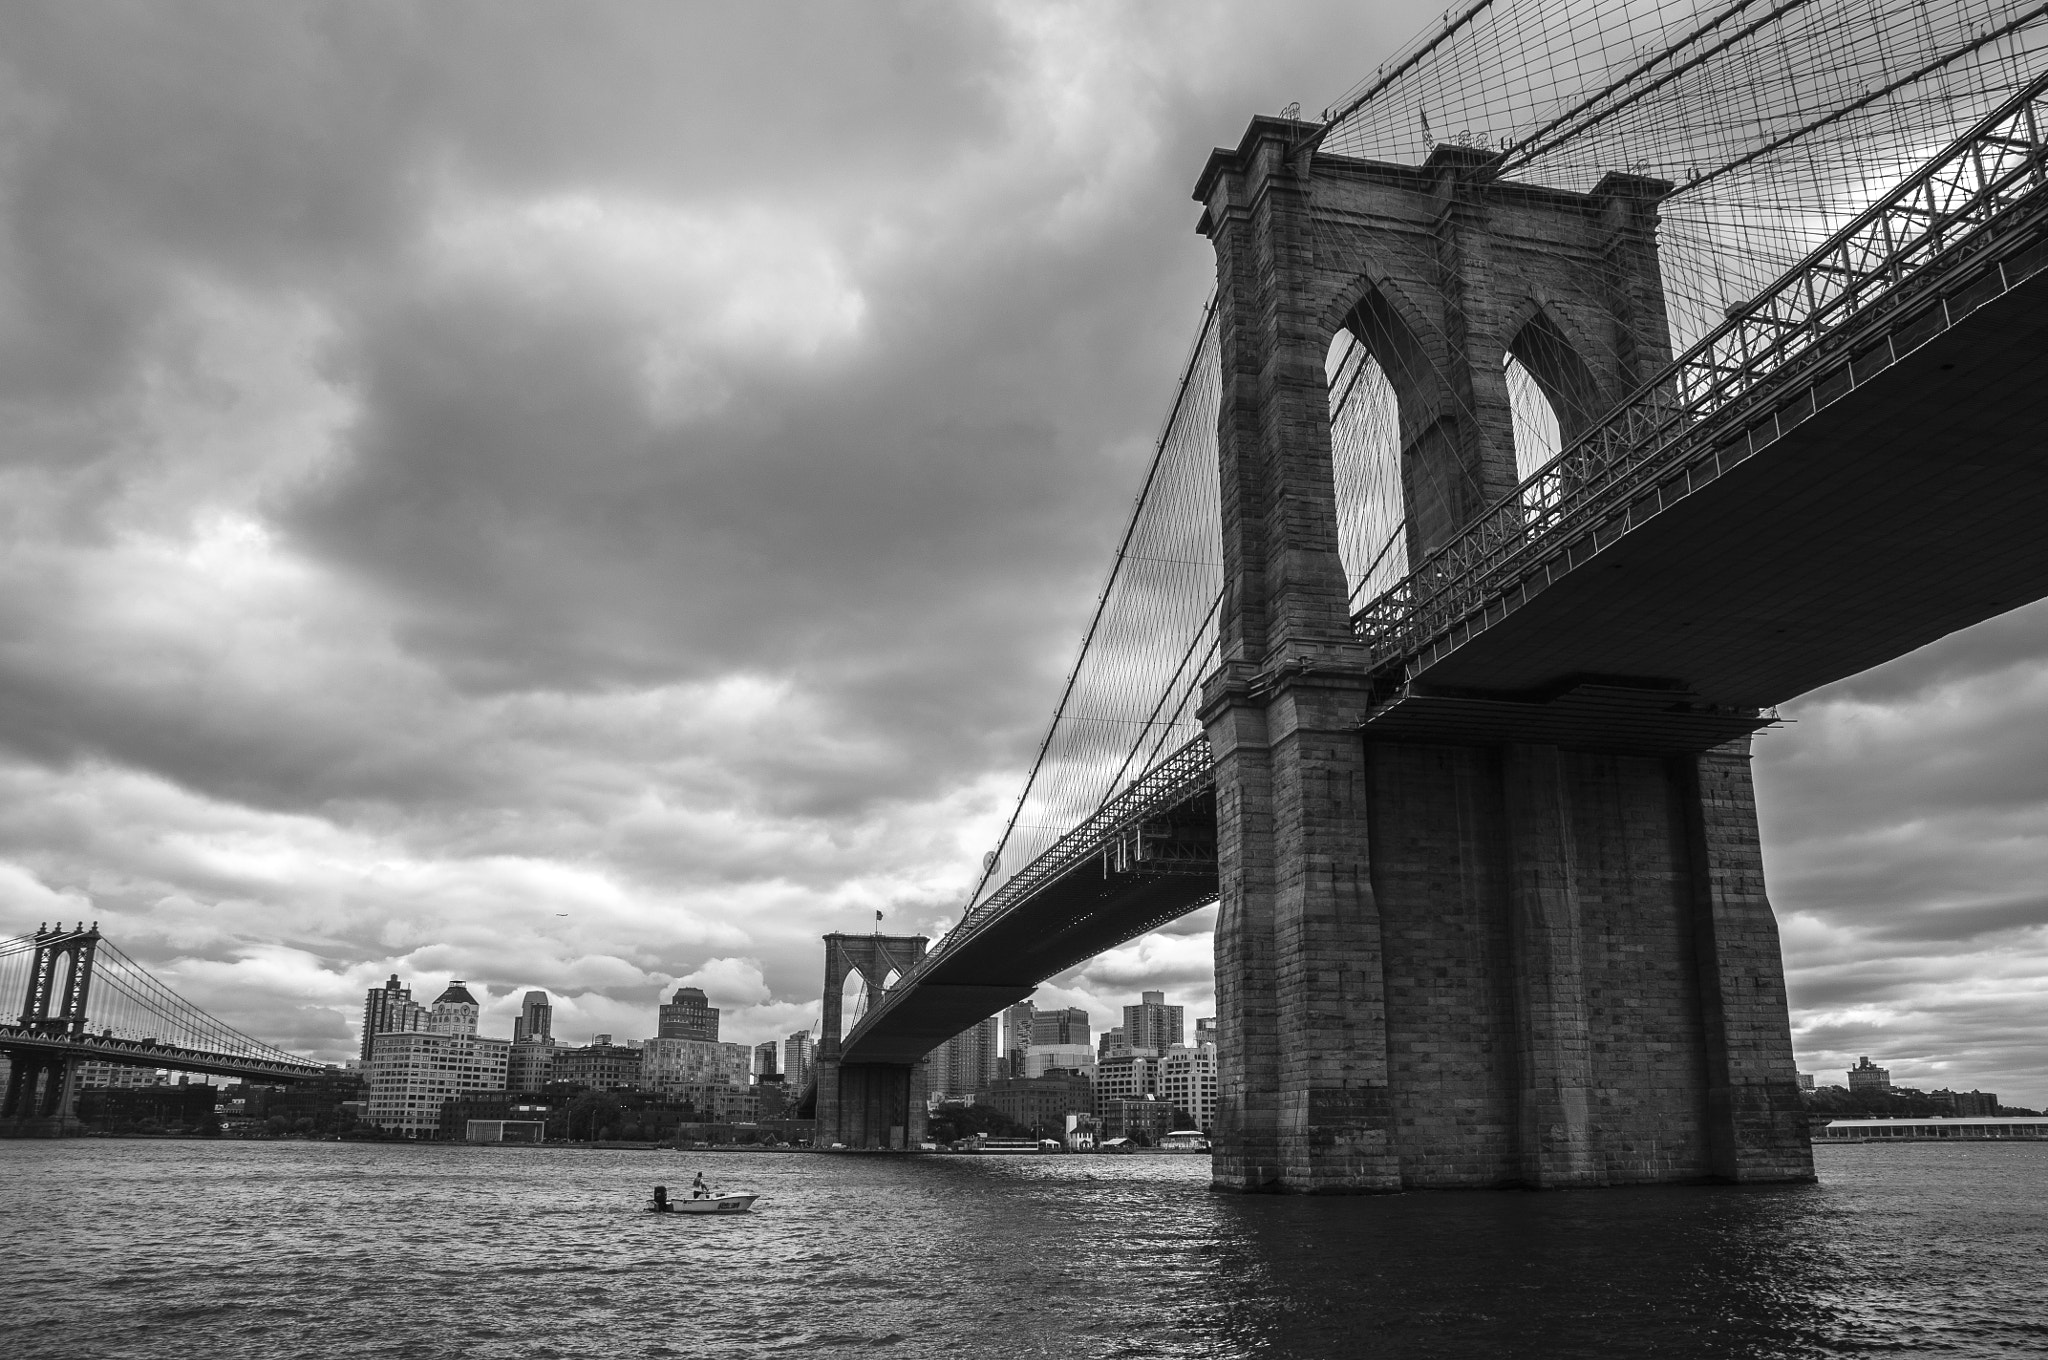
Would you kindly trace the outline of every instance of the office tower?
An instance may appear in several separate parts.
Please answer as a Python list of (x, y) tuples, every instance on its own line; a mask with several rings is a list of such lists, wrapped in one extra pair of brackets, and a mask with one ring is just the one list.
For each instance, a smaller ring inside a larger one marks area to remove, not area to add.
[(771, 1077), (779, 1074), (778, 1059), (778, 1045), (776, 1041), (770, 1040), (755, 1046), (753, 1050), (752, 1072), (756, 1079), (766, 1076)]
[(1031, 1027), (1031, 1046), (1035, 1048), (1046, 1045), (1090, 1045), (1090, 1023), (1088, 1013), (1079, 1007), (1035, 1012)]
[(1021, 1075), (1027, 1066), (1026, 1059), (1032, 1042), (1035, 1019), (1035, 1006), (1027, 1000), (1014, 1004), (1003, 1013), (1004, 1030), (1003, 1051), (1013, 1075)]
[(1183, 1043), (1183, 1006), (1166, 1005), (1164, 993), (1159, 991), (1142, 992), (1140, 1004), (1124, 1006), (1124, 1045), (1132, 1051), (1150, 1051), (1156, 1054)]
[(373, 1036), (382, 1032), (420, 1028), (419, 1024), (411, 1023), (413, 1013), (421, 1009), (413, 1002), (409, 986), (402, 985), (394, 973), (382, 987), (369, 989), (366, 996), (360, 1054), (361, 1061), (367, 1066), (371, 1055)]
[(514, 1023), (514, 1042), (552, 1040), (551, 1021), (552, 1007), (546, 991), (534, 990), (526, 993), (520, 1016)]
[(720, 1010), (709, 1006), (704, 991), (693, 987), (680, 987), (675, 993), (671, 1001), (659, 1007), (658, 1037), (718, 1043)]
[(934, 1090), (954, 1098), (977, 1095), (987, 1090), (994, 1081), (999, 1039), (999, 1019), (992, 1016), (976, 1024), (945, 1042), (931, 1054), (928, 1071), (930, 1085)]
[(1125, 1039), (1125, 1028), (1120, 1025), (1111, 1028), (1102, 1035), (1098, 1041), (1098, 1060), (1104, 1060), (1129, 1052)]
[(1217, 1021), (1215, 1017), (1203, 1017), (1195, 1020), (1195, 1045), (1199, 1048), (1203, 1047), (1214, 1048), (1218, 1042)]
[(809, 1031), (797, 1031), (789, 1035), (784, 1042), (783, 1050), (785, 1081), (793, 1089), (800, 1089), (808, 1082), (813, 1058), (813, 1041)]

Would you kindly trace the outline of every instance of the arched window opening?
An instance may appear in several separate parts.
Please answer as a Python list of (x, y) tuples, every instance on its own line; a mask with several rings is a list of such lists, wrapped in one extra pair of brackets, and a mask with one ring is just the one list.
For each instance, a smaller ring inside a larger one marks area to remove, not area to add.
[(1563, 447), (1559, 416), (1532, 371), (1511, 351), (1505, 358), (1505, 371), (1512, 419), (1515, 456), (1518, 480), (1525, 479), (1556, 457)]
[(1400, 420), (1396, 392), (1377, 355), (1349, 329), (1335, 335), (1325, 356), (1339, 549), (1354, 610), (1402, 580), (1408, 568), (1400, 462)]
[(870, 1002), (869, 985), (864, 974), (855, 968), (849, 972), (841, 993), (841, 1015), (840, 1032), (843, 1038), (866, 1012)]

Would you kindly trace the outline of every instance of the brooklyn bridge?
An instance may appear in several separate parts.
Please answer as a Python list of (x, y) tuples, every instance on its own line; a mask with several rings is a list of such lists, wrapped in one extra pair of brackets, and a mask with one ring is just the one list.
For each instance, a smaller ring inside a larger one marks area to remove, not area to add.
[[(1085, 638), (1010, 823), (961, 919), (943, 936), (828, 936), (824, 1023), (812, 1100), (822, 1142), (913, 1147), (923, 1133), (923, 1058), (935, 1045), (1093, 955), (1215, 901), (1219, 1036), (1218, 1188), (1299, 1191), (1811, 1179), (1776, 926), (1765, 886), (1749, 749), (1783, 702), (2048, 594), (2048, 417), (2038, 385), (2048, 353), (2048, 81), (2041, 43), (2048, 5), (1841, 0), (1602, 6), (1482, 1), (1451, 12), (1319, 117), (1260, 116), (1192, 173), (1194, 226), (1214, 248), (1217, 281)], [(867, 996), (856, 1023), (839, 1019), (849, 988)]]

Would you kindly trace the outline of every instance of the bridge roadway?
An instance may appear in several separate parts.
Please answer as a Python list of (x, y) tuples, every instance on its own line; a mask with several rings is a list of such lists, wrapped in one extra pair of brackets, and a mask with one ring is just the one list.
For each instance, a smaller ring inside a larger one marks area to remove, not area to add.
[[(1396, 603), (1362, 611), (1357, 624), (1367, 655), (1354, 672), (1375, 688), (1362, 739), (1699, 751), (1771, 724), (1771, 707), (2048, 594), (2048, 203), (2038, 131), (1984, 221), (1943, 209), (1928, 185), (1905, 182), (1890, 209), (1933, 239), (1944, 227), (1966, 243), (1918, 262), (1893, 223), (1867, 215), (1862, 228), (1897, 246), (1864, 271), (1881, 286), (1809, 333), (1809, 342), (1702, 416), (1680, 412), (1683, 430), (1625, 476), (1609, 476), (1576, 512), (1517, 529), (1522, 505), (1496, 505), (1491, 540), (1425, 561)], [(906, 1063), (1082, 960), (1215, 900), (1214, 787), (1199, 738), (1112, 802), (984, 903), (874, 1005), (843, 1041), (845, 1062)], [(1751, 307), (1748, 330), (1768, 329), (1773, 296), (1814, 298), (1816, 277), (1846, 273), (1825, 248)], [(2011, 148), (2011, 132), (1996, 128), (1984, 139)]]
[(150, 1040), (92, 1035), (51, 1035), (17, 1023), (0, 1023), (0, 1052), (11, 1056), (36, 1056), (146, 1068), (166, 1068), (180, 1071), (234, 1077), (254, 1081), (296, 1081), (322, 1076), (326, 1068), (313, 1062), (288, 1062), (229, 1055)]

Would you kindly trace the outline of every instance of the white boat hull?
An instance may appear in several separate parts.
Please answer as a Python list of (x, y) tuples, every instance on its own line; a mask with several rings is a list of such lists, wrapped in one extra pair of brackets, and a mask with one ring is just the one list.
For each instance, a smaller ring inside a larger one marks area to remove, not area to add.
[(754, 1194), (729, 1194), (710, 1197), (675, 1200), (671, 1202), (672, 1210), (677, 1213), (692, 1214), (735, 1214), (748, 1212), (759, 1196)]

